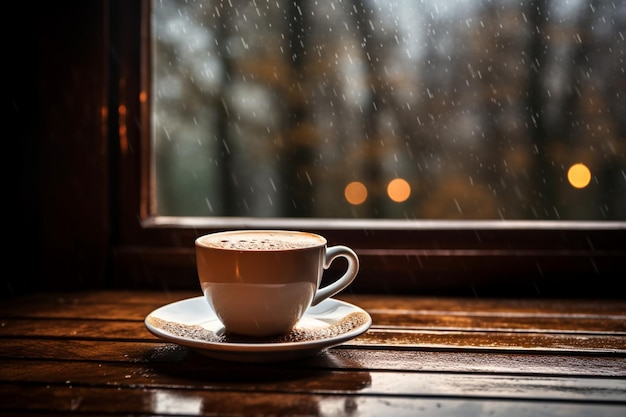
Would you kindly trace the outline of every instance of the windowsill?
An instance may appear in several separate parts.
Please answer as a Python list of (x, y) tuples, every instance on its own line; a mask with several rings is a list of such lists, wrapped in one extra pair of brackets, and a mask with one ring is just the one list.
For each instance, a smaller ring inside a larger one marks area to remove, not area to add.
[(571, 221), (513, 220), (426, 220), (392, 219), (367, 219), (283, 218), (225, 217), (197, 217), (175, 216), (152, 216), (142, 220), (142, 225), (147, 228), (154, 227), (214, 228), (259, 228), (268, 227), (275, 228), (336, 229), (359, 230), (452, 230), (513, 230), (517, 229), (538, 230), (626, 230), (626, 222), (612, 221)]

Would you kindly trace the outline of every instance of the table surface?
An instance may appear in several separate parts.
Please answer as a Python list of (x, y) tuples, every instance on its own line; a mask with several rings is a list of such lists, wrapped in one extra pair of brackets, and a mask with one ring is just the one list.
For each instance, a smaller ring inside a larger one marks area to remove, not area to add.
[(0, 302), (0, 415), (66, 415), (71, 412), (84, 416), (147, 415), (220, 415), (395, 416), (487, 416), (626, 416), (626, 301), (606, 300), (479, 299), (361, 295), (340, 295), (335, 297), (365, 309), (374, 322), (365, 333), (306, 358), (272, 363), (243, 363), (213, 359), (190, 348), (158, 338), (146, 329), (143, 319), (157, 307), (200, 295), (193, 292), (98, 291), (75, 293), (35, 294)]

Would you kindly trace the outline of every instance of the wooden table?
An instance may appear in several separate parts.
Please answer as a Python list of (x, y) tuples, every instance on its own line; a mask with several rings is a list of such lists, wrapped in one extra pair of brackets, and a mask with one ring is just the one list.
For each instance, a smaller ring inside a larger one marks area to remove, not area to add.
[(547, 300), (467, 299), (354, 295), (336, 297), (366, 309), (374, 321), (370, 329), (358, 337), (306, 359), (266, 364), (219, 361), (153, 336), (144, 325), (145, 316), (159, 306), (200, 294), (189, 292), (180, 293), (99, 291), (83, 293), (34, 294), (0, 302), (0, 414), (4, 416), (42, 415), (51, 416), (79, 413), (83, 416), (148, 415), (229, 415), (386, 416), (447, 415), (470, 416), (626, 416), (626, 300)]

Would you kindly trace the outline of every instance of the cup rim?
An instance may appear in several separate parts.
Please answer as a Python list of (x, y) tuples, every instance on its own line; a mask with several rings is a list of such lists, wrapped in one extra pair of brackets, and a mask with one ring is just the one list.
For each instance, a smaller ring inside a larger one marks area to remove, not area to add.
[(225, 247), (212, 247), (202, 242), (203, 239), (209, 236), (213, 237), (222, 235), (253, 234), (273, 233), (294, 235), (296, 234), (309, 236), (319, 240), (319, 244), (302, 247), (290, 248), (272, 249), (271, 252), (287, 252), (305, 250), (322, 247), (327, 245), (327, 239), (323, 236), (316, 233), (305, 231), (285, 229), (233, 229), (231, 230), (226, 230), (204, 234), (195, 238), (195, 246), (199, 248), (228, 251), (251, 252), (268, 252), (270, 251), (258, 250), (248, 250)]

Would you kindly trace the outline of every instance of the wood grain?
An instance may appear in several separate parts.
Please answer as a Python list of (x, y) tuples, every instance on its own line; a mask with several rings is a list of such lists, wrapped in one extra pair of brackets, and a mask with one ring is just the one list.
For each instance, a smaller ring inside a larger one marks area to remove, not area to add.
[(87, 292), (32, 294), (0, 303), (0, 415), (64, 415), (73, 411), (86, 415), (337, 415), (368, 416), (383, 415), (412, 416), (419, 412), (435, 415), (530, 415), (621, 416), (626, 410), (626, 303), (618, 300), (558, 300), (490, 299), (352, 295), (339, 297), (366, 309), (374, 319), (371, 329), (355, 339), (302, 360), (265, 364), (249, 364), (214, 360), (184, 347), (161, 340), (148, 332), (143, 323), (144, 316), (162, 305), (198, 295), (194, 292), (91, 291)]

